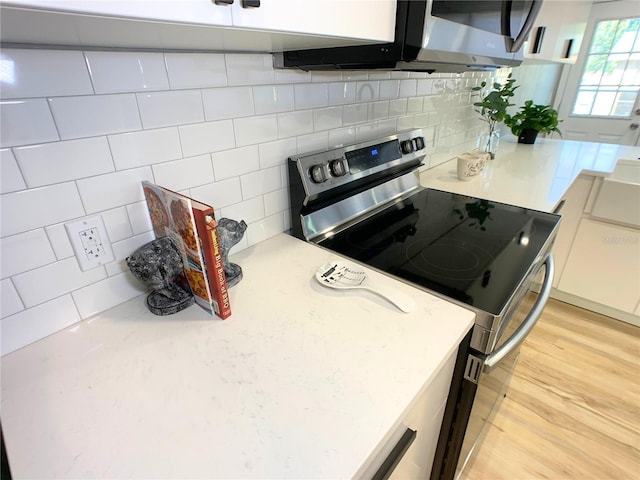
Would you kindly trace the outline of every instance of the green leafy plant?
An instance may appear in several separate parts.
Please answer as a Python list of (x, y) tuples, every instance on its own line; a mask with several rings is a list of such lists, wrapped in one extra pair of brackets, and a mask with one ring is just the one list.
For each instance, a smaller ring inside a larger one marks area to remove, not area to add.
[[(484, 121), (488, 122), (490, 136), (495, 131), (498, 123), (504, 122), (507, 117), (507, 107), (515, 105), (509, 102), (510, 98), (514, 96), (514, 91), (519, 87), (515, 85), (516, 80), (512, 78), (512, 74), (507, 75), (507, 81), (503, 84), (495, 82), (491, 91), (479, 101), (472, 104), (476, 107), (480, 108), (475, 110), (481, 115)], [(473, 91), (482, 91), (488, 83), (484, 80), (480, 85), (472, 88)]]
[(554, 109), (547, 105), (534, 104), (532, 100), (527, 100), (523, 106), (521, 106), (518, 112), (512, 116), (507, 114), (504, 120), (505, 125), (510, 128), (511, 132), (516, 136), (520, 136), (523, 131), (528, 129), (535, 130), (540, 133), (557, 133), (562, 136), (561, 132), (558, 128), (559, 123), (563, 121), (558, 118), (558, 112)]

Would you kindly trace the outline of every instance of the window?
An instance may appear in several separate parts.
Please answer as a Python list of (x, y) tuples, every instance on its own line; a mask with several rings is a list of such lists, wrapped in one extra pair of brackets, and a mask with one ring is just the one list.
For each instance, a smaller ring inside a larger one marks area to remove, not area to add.
[(630, 18), (632, 19), (599, 21), (596, 27), (572, 111), (572, 115), (617, 118), (629, 118), (640, 89), (640, 18)]

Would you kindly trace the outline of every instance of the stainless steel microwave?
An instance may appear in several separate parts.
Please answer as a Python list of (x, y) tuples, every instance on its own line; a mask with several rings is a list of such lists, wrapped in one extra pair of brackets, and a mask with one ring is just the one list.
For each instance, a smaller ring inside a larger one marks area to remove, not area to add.
[[(504, 66), (518, 66), (523, 60), (522, 46), (532, 28), (544, 0), (397, 0), (395, 39), (392, 43), (291, 51), (274, 54), (274, 66), (281, 68), (299, 68), (304, 70), (371, 69), (438, 72), (458, 72), (472, 70), (489, 70)], [(366, 11), (362, 19), (366, 22)]]

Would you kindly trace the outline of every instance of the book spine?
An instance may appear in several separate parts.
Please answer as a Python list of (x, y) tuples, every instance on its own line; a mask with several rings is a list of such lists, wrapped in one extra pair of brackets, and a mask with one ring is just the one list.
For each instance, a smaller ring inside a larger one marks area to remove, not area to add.
[(223, 318), (227, 318), (231, 313), (229, 297), (224, 270), (224, 266), (222, 260), (222, 255), (220, 247), (219, 238), (215, 221), (214, 219), (212, 222), (207, 224), (210, 229), (210, 236), (214, 257), (214, 261), (215, 281), (220, 293), (221, 304), (220, 305), (220, 316)]
[(223, 319), (228, 318), (231, 314), (230, 303), (222, 261), (222, 257), (217, 232), (217, 226), (212, 209), (206, 212), (194, 208), (194, 213), (199, 237), (203, 252), (206, 274), (210, 290), (211, 300), (216, 303), (212, 307), (216, 315)]

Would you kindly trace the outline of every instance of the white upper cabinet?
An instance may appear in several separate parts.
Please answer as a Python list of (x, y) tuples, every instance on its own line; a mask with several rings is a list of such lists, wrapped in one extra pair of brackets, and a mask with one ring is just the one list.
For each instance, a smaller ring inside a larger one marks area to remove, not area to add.
[(575, 63), (582, 43), (593, 0), (544, 0), (541, 11), (524, 47), (524, 55), (526, 59), (567, 63)]
[(396, 0), (260, 0), (258, 8), (242, 8), (247, 0), (235, 0), (232, 8), (233, 26), (238, 27), (282, 31), (353, 38), (386, 42), (390, 42), (394, 39)]
[(208, 25), (231, 26), (232, 22), (231, 12), (229, 8), (217, 8), (211, 0), (154, 1), (146, 0), (111, 1), (99, 0), (88, 1), (78, 0), (7, 0), (2, 3), (11, 6), (49, 10), (53, 11), (136, 19), (167, 21)]
[(135, 0), (119, 1), (97, 0), (90, 1), (72, 0), (7, 0), (2, 2), (0, 14), (0, 37), (3, 43), (101, 47), (270, 52), (291, 49), (317, 48), (394, 41), (396, 0)]

